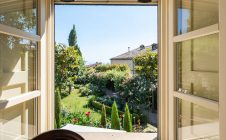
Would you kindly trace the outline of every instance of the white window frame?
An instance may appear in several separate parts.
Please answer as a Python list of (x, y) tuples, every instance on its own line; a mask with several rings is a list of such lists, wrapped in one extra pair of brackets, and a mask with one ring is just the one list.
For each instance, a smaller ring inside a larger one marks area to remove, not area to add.
[(219, 0), (219, 114), (220, 132), (220, 138), (221, 140), (225, 140), (226, 138), (226, 132), (225, 134), (226, 126), (226, 113), (225, 109), (226, 105), (226, 68), (226, 54), (225, 56), (226, 48), (226, 16), (225, 12), (226, 8), (226, 1), (224, 0)]
[(38, 99), (38, 133), (44, 132), (48, 130), (54, 129), (54, 114), (55, 110), (54, 103), (54, 43), (54, 0), (39, 0), (39, 9), (39, 21), (40, 19), (39, 25), (40, 23), (39, 33), (41, 38), (40, 43), (40, 52), (39, 56), (40, 60), (40, 64), (39, 76), (40, 74), (39, 88), (41, 91), (41, 95)]
[[(173, 108), (174, 104), (174, 99), (171, 97), (174, 97), (172, 90), (173, 86), (169, 83), (172, 83), (172, 78), (171, 76), (173, 72), (171, 68), (172, 62), (169, 58), (172, 57), (172, 49), (168, 48), (172, 48), (173, 44), (172, 39), (177, 43), (178, 37), (173, 37), (174, 31), (173, 26), (173, 10), (174, 6), (171, 0), (159, 0), (158, 2), (159, 6), (158, 10), (159, 30), (159, 68), (160, 66), (159, 73), (160, 73), (159, 80), (159, 93), (160, 93), (158, 106), (159, 116), (158, 138), (165, 140), (174, 140), (174, 131), (175, 133), (174, 124), (174, 116), (173, 118), (174, 110)], [(39, 71), (47, 73), (48, 77), (43, 76), (39, 81), (45, 82), (45, 89), (40, 85), (41, 91), (41, 96), (39, 96), (39, 105), (42, 104), (39, 108), (39, 114), (43, 113), (39, 117), (39, 128), (40, 132), (55, 128), (54, 127), (54, 74), (54, 10), (54, 0), (40, 0), (42, 4), (41, 3), (42, 15), (42, 22), (41, 28), (43, 29), (42, 33), (40, 37), (46, 43), (41, 43), (40, 47), (47, 47), (48, 54), (44, 55), (47, 61), (44, 65), (42, 64), (43, 69)], [(225, 56), (226, 48), (226, 17), (225, 13), (226, 5), (226, 0), (219, 0), (219, 32), (219, 45), (220, 43), (219, 52), (219, 62), (220, 66), (219, 73), (220, 76), (219, 81), (219, 101), (218, 105), (219, 107), (220, 133), (220, 139), (226, 139), (226, 132), (225, 134), (226, 126), (226, 113), (225, 109), (226, 103), (226, 85), (225, 87), (226, 79), (226, 54)], [(91, 2), (91, 4), (97, 4), (99, 3)], [(215, 29), (211, 31), (216, 31)]]
[[(35, 85), (36, 90), (28, 92), (22, 94), (8, 99), (4, 99), (3, 101), (0, 101), (0, 110), (4, 110), (10, 108), (10, 107), (18, 105), (22, 103), (26, 103), (28, 101), (33, 99), (34, 100), (35, 112), (35, 120), (34, 124), (37, 125), (37, 129), (34, 130), (38, 130), (38, 113), (40, 113), (36, 111), (40, 103), (38, 102), (37, 102), (39, 97), (40, 99), (42, 93), (37, 82), (41, 79), (41, 76), (39, 72), (40, 62), (39, 61), (40, 56), (38, 56), (38, 60), (35, 62), (39, 64), (36, 64), (36, 87)], [(29, 40), (38, 42), (37, 43), (37, 54), (40, 55), (40, 51), (39, 51), (41, 39), (41, 37), (40, 35), (36, 35), (31, 33), (20, 30), (15, 27), (10, 26), (6, 25), (0, 24), (0, 33), (2, 34), (20, 38)], [(40, 30), (39, 21), (39, 17), (38, 16), (38, 21), (37, 25), (39, 31)], [(41, 10), (40, 9), (39, 5), (37, 8), (37, 11)], [(17, 138), (20, 139), (20, 136)], [(37, 133), (39, 132), (34, 132)], [(37, 15), (39, 16), (39, 14)], [(21, 137), (23, 137), (22, 135)], [(38, 2), (39, 4), (39, 1)]]
[[(161, 8), (167, 4), (166, 11), (162, 15), (168, 17), (166, 22), (168, 22), (168, 26), (166, 27), (166, 31), (168, 34), (164, 37), (168, 38), (168, 49), (166, 49), (168, 55), (168, 59), (164, 67), (166, 67), (165, 73), (167, 71), (167, 76), (160, 80), (167, 80), (168, 84), (163, 87), (164, 88), (168, 87), (168, 106), (164, 108), (163, 113), (169, 114), (169, 118), (164, 122), (167, 122), (168, 126), (164, 131), (166, 131), (167, 138), (170, 140), (176, 140), (176, 124), (175, 126), (176, 118), (176, 98), (182, 99), (186, 101), (189, 101), (194, 103), (208, 108), (219, 112), (219, 131), (220, 129), (219, 136), (221, 140), (226, 139), (226, 132), (225, 134), (226, 126), (226, 113), (225, 109), (226, 103), (226, 85), (225, 87), (226, 79), (226, 54), (225, 56), (226, 48), (226, 14), (225, 16), (226, 0), (219, 0), (219, 23), (209, 26), (176, 36), (174, 35), (176, 26), (175, 19), (175, 5), (174, 0), (169, 0), (168, 2), (164, 2), (161, 4)], [(175, 64), (174, 59), (175, 61), (174, 43), (188, 40), (208, 35), (214, 34), (219, 33), (219, 91), (219, 102), (206, 99), (192, 95), (185, 94), (175, 91), (175, 77), (174, 79), (175, 73)], [(167, 94), (162, 92), (161, 92), (160, 95)], [(165, 20), (162, 17), (161, 20)], [(159, 74), (163, 74), (162, 72)], [(160, 57), (163, 58), (163, 56)]]
[[(33, 91), (25, 93), (24, 93), (15, 97), (10, 98), (0, 102), (0, 110), (6, 109), (12, 106), (17, 105), (19, 104), (35, 98), (40, 96), (41, 94), (40, 90), (38, 89)], [(35, 35), (27, 32), (25, 32), (14, 27), (9, 26), (1, 24), (0, 25), (0, 33), (3, 34), (15, 37), (26, 39), (33, 41), (35, 41), (39, 44), (40, 40), (41, 42), (41, 37), (39, 35)], [(40, 75), (39, 76), (38, 74), (37, 79), (40, 79)], [(36, 68), (36, 73), (38, 70), (38, 68)], [(39, 48), (40, 46), (38, 45), (37, 47)]]
[(54, 93), (54, 29), (53, 23), (54, 15), (54, 0), (37, 0), (38, 4), (37, 10), (38, 12), (38, 24), (37, 22), (38, 31), (37, 35), (17, 29), (17, 28), (1, 24), (0, 25), (0, 33), (29, 40), (37, 42), (38, 54), (38, 62), (36, 70), (37, 80), (37, 84), (36, 88), (37, 90), (21, 94), (15, 97), (10, 98), (0, 102), (0, 110), (4, 110), (8, 108), (28, 101), (34, 98), (36, 106), (37, 106), (35, 112), (36, 112), (37, 122), (36, 121), (38, 133), (40, 133), (54, 128), (54, 97), (52, 93)]

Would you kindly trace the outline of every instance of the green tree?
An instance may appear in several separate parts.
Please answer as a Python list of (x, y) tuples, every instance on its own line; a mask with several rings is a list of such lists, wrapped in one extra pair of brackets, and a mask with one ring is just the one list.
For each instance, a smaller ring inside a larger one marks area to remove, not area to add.
[(120, 122), (119, 118), (117, 105), (115, 101), (114, 102), (112, 106), (111, 119), (111, 128), (114, 129), (120, 130)]
[(69, 35), (68, 42), (70, 47), (71, 46), (76, 46), (77, 44), (77, 35), (75, 27), (75, 25), (73, 25), (73, 27), (70, 32)]
[(102, 106), (101, 120), (101, 124), (105, 129), (106, 125), (106, 111), (104, 103)]
[(57, 44), (55, 48), (55, 84), (57, 89), (58, 87), (61, 94), (62, 87), (68, 86), (69, 88), (69, 93), (71, 92), (71, 88), (74, 83), (75, 80), (77, 75), (78, 75), (80, 65), (79, 63), (82, 58), (81, 57), (77, 52), (74, 47), (69, 47), (63, 44)]
[(81, 59), (79, 61), (79, 70), (78, 75), (79, 77), (83, 76), (86, 70), (85, 63), (84, 64), (84, 59), (82, 57), (82, 53), (79, 46), (78, 47), (77, 40), (77, 35), (75, 27), (75, 25), (73, 25), (73, 27), (70, 32), (69, 34), (68, 41), (69, 46), (73, 46), (80, 56)]
[(138, 78), (139, 78), (144, 82), (139, 83), (137, 82), (138, 85), (143, 85), (144, 88), (140, 88), (140, 90), (138, 91), (145, 91), (144, 93), (144, 97), (143, 95), (138, 93), (138, 92), (134, 93), (135, 94), (137, 93), (137, 95), (143, 96), (141, 98), (145, 97), (145, 98), (141, 100), (145, 102), (142, 103), (144, 103), (146, 108), (153, 110), (155, 109), (154, 104), (156, 102), (157, 98), (156, 99), (157, 89), (158, 70), (158, 57), (157, 53), (153, 52), (149, 49), (147, 49), (146, 52), (134, 58), (135, 68)]
[(125, 113), (123, 122), (123, 126), (124, 130), (126, 130), (128, 132), (132, 132), (132, 122), (130, 113), (127, 103), (126, 104), (125, 109)]
[(136, 74), (140, 76), (143, 76), (150, 81), (153, 81), (151, 82), (157, 83), (158, 73), (158, 57), (157, 53), (153, 52), (149, 49), (147, 49), (146, 52), (134, 58), (135, 68)]
[(82, 54), (79, 47), (77, 43), (77, 35), (75, 27), (75, 25), (73, 25), (73, 27), (70, 32), (69, 35), (68, 42), (69, 46), (72, 46), (76, 48), (74, 49), (76, 49), (80, 56), (82, 56)]
[(56, 93), (55, 91), (55, 123), (56, 127), (55, 125), (56, 128), (60, 128), (60, 119), (61, 105), (61, 96), (59, 91), (58, 89)]

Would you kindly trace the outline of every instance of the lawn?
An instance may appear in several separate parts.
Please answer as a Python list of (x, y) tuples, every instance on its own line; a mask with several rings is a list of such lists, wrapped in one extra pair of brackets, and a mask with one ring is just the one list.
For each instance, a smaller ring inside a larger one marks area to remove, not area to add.
[[(80, 94), (79, 89), (74, 89), (71, 94), (64, 98), (63, 98), (61, 103), (63, 108), (66, 109), (71, 112), (81, 112), (85, 113), (90, 111), (91, 113), (90, 117), (92, 120), (96, 120), (100, 121), (101, 116), (100, 112), (98, 112), (92, 109), (87, 106), (88, 102), (88, 97), (84, 96), (81, 96), (81, 92)], [(140, 126), (142, 127), (142, 130), (135, 130), (138, 132), (157, 132), (157, 129), (153, 126), (150, 124), (148, 124), (144, 126)]]
[(86, 97), (81, 97), (81, 92), (80, 94), (79, 89), (74, 89), (76, 90), (73, 90), (71, 94), (66, 97), (62, 99), (62, 107), (66, 109), (71, 112), (85, 112), (83, 113), (90, 111), (91, 113), (90, 117), (94, 120), (100, 120), (101, 117), (100, 112), (97, 112), (91, 109), (87, 106), (88, 102), (88, 98)]

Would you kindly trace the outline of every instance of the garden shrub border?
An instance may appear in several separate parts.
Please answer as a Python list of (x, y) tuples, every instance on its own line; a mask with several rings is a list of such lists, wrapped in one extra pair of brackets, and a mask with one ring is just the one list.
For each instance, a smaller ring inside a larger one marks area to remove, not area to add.
[[(134, 122), (134, 116), (135, 118), (136, 123), (138, 121), (139, 119), (141, 123), (147, 123), (147, 118), (144, 114), (140, 115), (133, 113), (131, 113), (133, 122)], [(103, 104), (97, 101), (94, 100), (96, 99), (91, 99), (89, 102), (89, 106), (94, 108), (100, 111), (102, 110), (102, 106)], [(109, 106), (105, 105), (106, 113), (107, 115), (111, 115), (111, 110), (113, 109)], [(124, 115), (124, 112), (119, 110), (118, 109), (119, 115)]]

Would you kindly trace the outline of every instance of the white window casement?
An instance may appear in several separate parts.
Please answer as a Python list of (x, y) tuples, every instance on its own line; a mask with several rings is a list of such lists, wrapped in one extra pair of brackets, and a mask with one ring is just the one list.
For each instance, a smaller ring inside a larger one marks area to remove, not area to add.
[(37, 1), (27, 0), (25, 1), (19, 0), (15, 1), (0, 1), (0, 61), (0, 139), (16, 139), (30, 138), (37, 134), (37, 118), (37, 106), (38, 108), (37, 100), (41, 93), (38, 87), (38, 81), (39, 77), (38, 72), (39, 65), (38, 67), (39, 58), (38, 56), (40, 48), (39, 43), (41, 38), (38, 34), (39, 27), (38, 24), (38, 5)]
[(49, 81), (54, 81), (52, 78), (54, 74), (53, 65), (53, 58), (50, 54), (52, 49), (51, 48), (53, 39), (52, 28), (51, 24), (54, 16), (49, 14), (53, 14), (51, 5), (53, 5), (53, 1), (39, 0), (12, 0), (10, 1), (0, 0), (0, 139), (8, 140), (13, 139), (30, 139), (39, 133), (53, 128), (53, 110), (48, 107), (53, 106), (53, 101), (49, 93), (52, 93), (54, 83)]
[(160, 95), (159, 106), (160, 118), (160, 138), (172, 140), (191, 139), (226, 139), (224, 132), (226, 123), (225, 120), (226, 115), (224, 110), (226, 94), (225, 85), (226, 81), (225, 74), (225, 64), (226, 56), (224, 55), (225, 49), (225, 22), (225, 0), (169, 0), (160, 2), (161, 11), (160, 44), (161, 49), (160, 52)]

